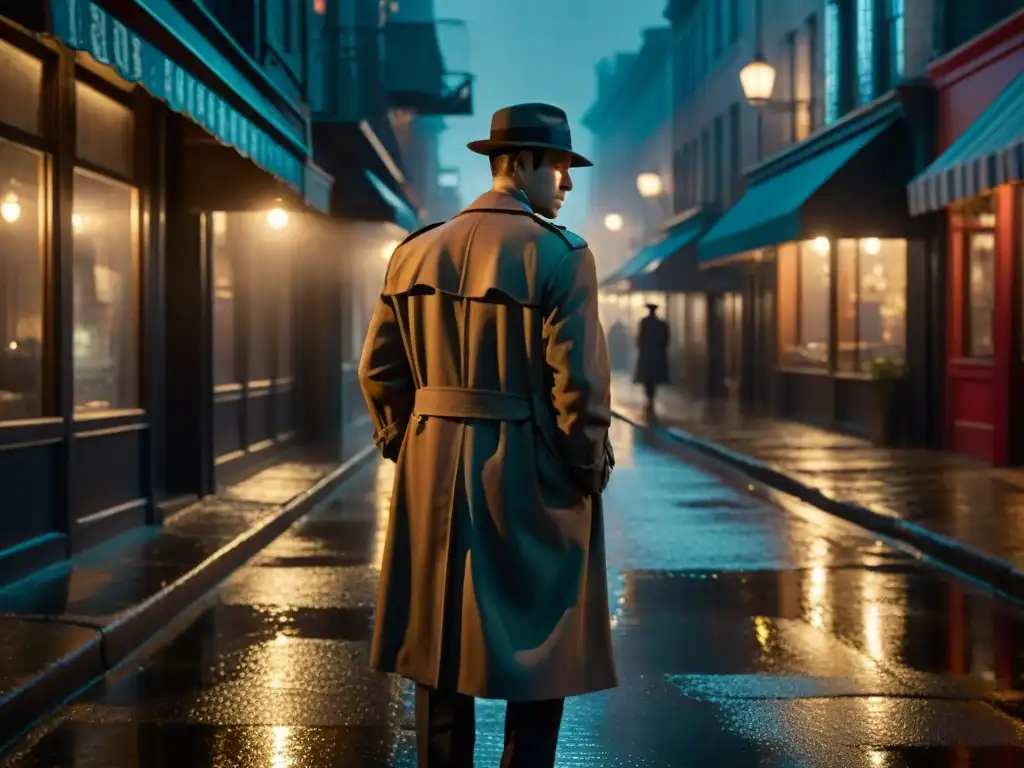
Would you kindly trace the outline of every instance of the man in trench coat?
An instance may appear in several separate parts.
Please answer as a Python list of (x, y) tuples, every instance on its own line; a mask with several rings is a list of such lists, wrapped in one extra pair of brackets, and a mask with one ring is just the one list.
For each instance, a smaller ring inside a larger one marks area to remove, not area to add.
[(640, 321), (637, 337), (637, 357), (634, 381), (643, 385), (646, 399), (646, 409), (649, 414), (653, 413), (657, 386), (670, 383), (668, 358), (669, 332), (668, 324), (657, 316), (658, 304), (647, 304), (648, 315)]
[(475, 738), (474, 697), (508, 700), (503, 768), (553, 766), (564, 698), (617, 686), (612, 648), (601, 496), (615, 462), (610, 448), (610, 371), (605, 336), (599, 322), (595, 260), (584, 239), (551, 223), (572, 185), (569, 168), (591, 164), (573, 151), (565, 112), (545, 104), (524, 104), (494, 113), (490, 139), (470, 143), (469, 148), (490, 158), (495, 185), (454, 218), (412, 234), (392, 255), (363, 349), (358, 375), (382, 453), (397, 464), (379, 591), (371, 665), (416, 681), (417, 737), (420, 766), (471, 766)]

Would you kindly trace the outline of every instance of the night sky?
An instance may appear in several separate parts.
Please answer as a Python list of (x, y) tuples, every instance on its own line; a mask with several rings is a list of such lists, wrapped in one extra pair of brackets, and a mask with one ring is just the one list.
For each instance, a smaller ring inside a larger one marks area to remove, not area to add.
[[(468, 36), (468, 50), (458, 52), (468, 56), (468, 67), (475, 75), (475, 116), (447, 118), (448, 129), (442, 137), (442, 164), (460, 169), (462, 201), (469, 202), (490, 186), (490, 175), (486, 160), (466, 150), (466, 142), (488, 136), (491, 115), (496, 109), (513, 103), (539, 101), (552, 103), (564, 108), (572, 123), (574, 148), (586, 155), (590, 147), (590, 134), (578, 123), (596, 96), (596, 63), (612, 53), (639, 49), (642, 28), (668, 25), (662, 15), (666, 0), (434, 0), (437, 19), (465, 19)], [(585, 219), (591, 170), (581, 169), (574, 173), (575, 188), (558, 220), (571, 229), (580, 229)]]

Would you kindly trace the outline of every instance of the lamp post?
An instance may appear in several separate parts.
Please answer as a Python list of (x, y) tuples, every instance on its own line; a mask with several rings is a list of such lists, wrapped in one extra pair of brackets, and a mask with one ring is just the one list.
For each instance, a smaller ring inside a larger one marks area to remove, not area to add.
[(793, 113), (797, 107), (807, 103), (805, 100), (794, 99), (784, 100), (774, 99), (773, 94), (776, 77), (776, 70), (766, 59), (763, 52), (762, 29), (762, 0), (755, 0), (755, 52), (753, 58), (740, 72), (740, 83), (745, 97), (749, 104), (758, 110), (757, 147), (758, 161), (763, 157), (763, 110), (785, 111)]
[[(664, 185), (662, 178), (658, 173), (649, 171), (638, 174), (636, 181), (637, 189), (641, 197), (646, 200), (654, 200), (659, 204), (658, 213), (662, 222), (671, 214), (667, 209)], [(659, 229), (661, 222), (658, 222), (654, 229)]]

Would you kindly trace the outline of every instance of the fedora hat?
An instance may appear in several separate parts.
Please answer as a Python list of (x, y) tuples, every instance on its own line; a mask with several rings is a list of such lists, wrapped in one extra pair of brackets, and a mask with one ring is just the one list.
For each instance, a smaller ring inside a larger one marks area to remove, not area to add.
[(489, 138), (470, 142), (467, 146), (471, 151), (484, 155), (491, 155), (502, 150), (516, 148), (534, 148), (549, 149), (568, 153), (572, 158), (572, 167), (586, 167), (594, 165), (591, 161), (574, 151), (571, 144), (571, 134), (566, 114), (561, 108), (541, 103), (525, 103), (504, 108), (495, 112), (492, 117)]

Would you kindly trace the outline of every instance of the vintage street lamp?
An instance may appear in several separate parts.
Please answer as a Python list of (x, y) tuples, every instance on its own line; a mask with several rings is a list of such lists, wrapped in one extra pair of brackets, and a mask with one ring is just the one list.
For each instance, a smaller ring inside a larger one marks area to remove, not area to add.
[(657, 173), (649, 172), (645, 172), (638, 175), (636, 182), (638, 191), (641, 196), (646, 199), (656, 198), (662, 194), (663, 190), (663, 185), (661, 177)]
[(751, 61), (741, 70), (739, 75), (744, 96), (751, 105), (757, 107), (770, 104), (777, 72), (765, 59), (759, 51)]
[(617, 213), (609, 213), (604, 218), (604, 225), (607, 230), (611, 232), (617, 232), (621, 231), (624, 225), (624, 221), (623, 216)]

